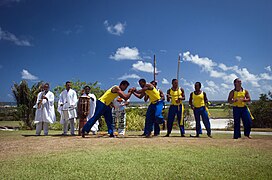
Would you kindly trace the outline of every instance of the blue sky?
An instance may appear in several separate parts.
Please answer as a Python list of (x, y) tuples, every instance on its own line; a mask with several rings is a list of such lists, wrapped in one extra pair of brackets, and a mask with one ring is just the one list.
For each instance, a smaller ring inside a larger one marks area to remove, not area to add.
[(171, 79), (176, 77), (178, 54), (182, 53), (182, 60), (180, 74), (180, 84), (185, 89), (187, 101), (195, 81), (200, 81), (210, 100), (225, 100), (233, 87), (232, 82), (234, 78), (238, 77), (242, 79), (244, 88), (248, 89), (253, 99), (258, 99), (260, 93), (266, 93), (272, 89), (272, 74), (271, 70), (272, 46), (272, 1), (268, 0), (167, 0), (108, 1), (100, 0), (94, 1), (50, 0), (44, 1), (38, 0), (0, 0), (0, 101), (13, 101), (11, 94), (11, 87), (14, 82), (19, 82), (23, 79), (27, 79), (30, 85), (40, 80), (48, 82), (54, 87), (63, 84), (68, 80), (80, 80), (90, 82), (98, 81), (104, 90), (115, 84), (119, 84), (120, 80), (126, 78), (133, 86), (138, 87), (137, 81), (141, 77), (151, 81), (153, 77), (153, 68), (152, 64), (153, 55), (156, 54), (158, 74), (157, 78), (159, 87), (164, 91), (171, 87)]

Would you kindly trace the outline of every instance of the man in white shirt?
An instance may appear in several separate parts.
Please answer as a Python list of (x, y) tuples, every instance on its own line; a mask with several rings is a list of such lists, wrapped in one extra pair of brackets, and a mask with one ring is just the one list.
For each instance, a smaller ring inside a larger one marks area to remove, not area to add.
[(68, 127), (68, 123), (70, 123), (70, 131), (71, 135), (75, 135), (74, 130), (75, 129), (74, 126), (77, 115), (76, 107), (77, 105), (77, 101), (78, 101), (76, 92), (72, 89), (71, 88), (71, 82), (67, 81), (66, 84), (66, 88), (65, 90), (61, 92), (60, 97), (58, 103), (58, 110), (61, 115), (60, 123), (63, 124), (63, 135), (67, 135)]
[(43, 90), (37, 95), (37, 101), (35, 106), (33, 107), (36, 108), (35, 116), (35, 120), (34, 122), (36, 125), (36, 135), (40, 135), (41, 133), (42, 127), (44, 131), (44, 135), (48, 135), (48, 129), (49, 123), (54, 123), (56, 120), (54, 105), (54, 94), (50, 91), (49, 90), (49, 83), (45, 83), (43, 86)]
[[(87, 115), (87, 120), (93, 117), (94, 113), (95, 113), (96, 103), (96, 96), (94, 94), (90, 93), (90, 88), (89, 86), (85, 86), (84, 89), (84, 94), (80, 97), (86, 97), (86, 96), (90, 98), (89, 104), (90, 102), (89, 107), (90, 107), (88, 117)], [(91, 131), (94, 134), (96, 134), (98, 130), (99, 123), (98, 119), (95, 124), (92, 126)]]
[(121, 97), (118, 97), (114, 99), (113, 104), (112, 114), (113, 116), (113, 129), (114, 133), (116, 130), (116, 126), (118, 123), (118, 135), (122, 135), (123, 136), (125, 135), (126, 121), (126, 116), (125, 107), (129, 105), (129, 99), (127, 100), (122, 99)]

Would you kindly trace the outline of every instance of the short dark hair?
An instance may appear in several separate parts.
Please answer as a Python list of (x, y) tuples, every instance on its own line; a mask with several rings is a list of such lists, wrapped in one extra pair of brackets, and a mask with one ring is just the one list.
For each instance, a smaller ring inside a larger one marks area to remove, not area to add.
[(178, 79), (173, 78), (175, 79), (172, 79), (172, 83)]
[(90, 89), (90, 86), (86, 85), (86, 87), (85, 85), (83, 89), (88, 88)]
[(125, 85), (129, 86), (130, 85), (128, 81), (126, 80), (122, 80), (124, 81), (121, 81), (120, 85)]
[(201, 83), (200, 82), (196, 82), (195, 85), (198, 84), (199, 84), (200, 89), (201, 87)]
[(47, 85), (49, 87), (50, 86), (49, 83), (45, 83), (43, 86)]
[(237, 79), (234, 79), (233, 83), (235, 84), (238, 79), (239, 81), (239, 78), (235, 78)]
[(146, 80), (144, 79), (141, 79), (137, 82), (141, 83), (140, 82), (146, 83)]
[(155, 83), (156, 87), (157, 86), (157, 82), (153, 80), (154, 81), (149, 82), (152, 83), (150, 84)]
[(67, 86), (68, 83), (72, 83), (70, 81), (66, 81), (65, 85), (66, 84)]

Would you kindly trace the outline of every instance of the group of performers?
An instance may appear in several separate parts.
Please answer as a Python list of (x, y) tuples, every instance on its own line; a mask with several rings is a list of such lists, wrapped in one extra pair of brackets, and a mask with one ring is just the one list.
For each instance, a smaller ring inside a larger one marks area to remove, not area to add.
[[(95, 135), (98, 130), (99, 120), (104, 115), (108, 130), (109, 137), (116, 137), (116, 130), (120, 136), (125, 135), (126, 121), (126, 116), (125, 107), (129, 105), (129, 100), (132, 95), (140, 99), (144, 98), (145, 101), (149, 100), (149, 105), (147, 109), (143, 136), (148, 137), (152, 137), (152, 132), (154, 129), (154, 136), (160, 135), (160, 124), (163, 124), (165, 120), (162, 114), (165, 98), (164, 93), (160, 90), (156, 88), (157, 84), (154, 80), (148, 84), (145, 79), (139, 79), (140, 90), (133, 87), (129, 89), (127, 93), (123, 92), (130, 86), (129, 81), (123, 80), (119, 85), (115, 85), (110, 88), (97, 100), (94, 94), (91, 94), (89, 85), (84, 87), (84, 91), (80, 99), (85, 97), (89, 100), (87, 106), (87, 111), (83, 113), (86, 121), (79, 130), (80, 135), (84, 137), (91, 132)], [(246, 103), (251, 101), (250, 96), (248, 91), (242, 88), (242, 81), (238, 78), (234, 80), (234, 89), (230, 91), (228, 99), (229, 103), (233, 104), (234, 132), (233, 138), (237, 139), (241, 137), (240, 126), (240, 120), (242, 119), (244, 130), (244, 134), (247, 138), (251, 138), (250, 134), (252, 122), (252, 118)], [(65, 90), (60, 94), (58, 104), (58, 110), (61, 115), (60, 123), (63, 124), (63, 135), (67, 135), (68, 127), (70, 123), (70, 131), (71, 135), (75, 135), (74, 126), (76, 118), (81, 112), (76, 109), (84, 111), (77, 106), (81, 106), (76, 93), (71, 87), (71, 82), (67, 81)], [(184, 89), (179, 87), (177, 79), (173, 79), (171, 88), (167, 91), (166, 100), (171, 103), (168, 111), (167, 128), (166, 138), (170, 136), (175, 118), (177, 116), (181, 137), (185, 137), (184, 118), (184, 106), (182, 102), (185, 98)], [(49, 83), (43, 84), (43, 91), (38, 94), (37, 103), (35, 106), (36, 110), (35, 123), (37, 123), (36, 128), (36, 135), (40, 135), (42, 128), (44, 129), (44, 134), (48, 136), (48, 124), (56, 121), (54, 109), (54, 94), (49, 91)], [(194, 91), (190, 93), (189, 104), (193, 111), (196, 123), (196, 135), (190, 137), (198, 137), (202, 132), (200, 121), (201, 118), (206, 129), (208, 137), (212, 138), (211, 129), (208, 110), (207, 111), (208, 99), (206, 93), (201, 90), (201, 82), (196, 82)]]

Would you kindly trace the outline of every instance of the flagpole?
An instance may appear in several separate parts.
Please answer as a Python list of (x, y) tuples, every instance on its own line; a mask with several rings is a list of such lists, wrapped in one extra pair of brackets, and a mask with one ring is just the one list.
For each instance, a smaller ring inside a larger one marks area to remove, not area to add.
[(156, 58), (154, 53), (154, 60), (153, 64), (154, 68), (154, 80), (156, 83)]

